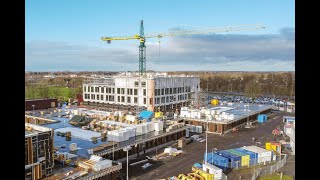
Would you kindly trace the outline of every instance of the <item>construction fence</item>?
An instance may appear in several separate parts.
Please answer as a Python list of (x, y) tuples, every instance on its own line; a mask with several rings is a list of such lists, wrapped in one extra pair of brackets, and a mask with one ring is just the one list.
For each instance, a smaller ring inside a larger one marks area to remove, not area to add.
[(284, 154), (281, 160), (274, 164), (269, 166), (256, 168), (253, 172), (252, 180), (255, 180), (260, 176), (272, 174), (274, 173), (284, 166), (285, 163), (286, 165), (288, 155)]

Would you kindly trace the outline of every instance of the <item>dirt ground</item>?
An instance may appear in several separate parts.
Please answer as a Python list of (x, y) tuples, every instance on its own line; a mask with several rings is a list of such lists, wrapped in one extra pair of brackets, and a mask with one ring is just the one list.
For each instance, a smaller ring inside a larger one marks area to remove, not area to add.
[[(183, 149), (184, 153), (176, 157), (174, 157), (154, 162), (148, 161), (153, 165), (145, 169), (140, 168), (144, 163), (137, 165), (129, 167), (129, 173), (130, 179), (142, 180), (149, 179), (161, 179), (166, 178), (184, 173), (190, 173), (192, 165), (197, 162), (202, 163), (205, 151), (205, 142), (192, 142)], [(265, 141), (272, 141), (273, 139), (272, 131), (273, 129), (282, 125), (282, 118), (285, 114), (282, 112), (277, 112), (268, 117), (268, 121), (263, 124), (254, 124), (255, 127), (249, 129), (245, 128), (241, 129), (236, 133), (229, 133), (223, 136), (212, 134), (208, 134), (208, 152), (211, 152), (213, 148), (217, 148), (219, 150), (234, 148), (244, 146), (255, 145), (252, 141), (253, 136), (258, 141), (262, 143), (258, 146), (265, 148)], [(283, 169), (284, 172), (289, 172), (294, 171), (294, 161), (292, 166), (288, 167), (284, 166)], [(239, 179), (238, 175), (230, 173), (232, 179)], [(126, 162), (123, 165), (123, 173), (125, 173)], [(143, 155), (139, 159), (146, 159)], [(163, 149), (159, 149), (158, 152), (163, 152)], [(200, 136), (205, 137), (205, 133)], [(147, 154), (151, 157), (152, 154)], [(284, 173), (290, 175), (290, 173)], [(134, 161), (139, 161), (137, 159)], [(288, 159), (289, 163), (291, 161)]]

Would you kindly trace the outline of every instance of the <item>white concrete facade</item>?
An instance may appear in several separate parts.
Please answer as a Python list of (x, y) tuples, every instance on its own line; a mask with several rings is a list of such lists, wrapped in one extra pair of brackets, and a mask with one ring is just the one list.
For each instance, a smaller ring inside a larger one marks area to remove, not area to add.
[(186, 102), (191, 101), (192, 95), (200, 90), (200, 78), (193, 76), (182, 76), (154, 75), (150, 75), (146, 77), (136, 76), (116, 76), (105, 79), (94, 79), (85, 81), (83, 85), (83, 97), (85, 102), (93, 102), (115, 104), (121, 105), (140, 106), (146, 107), (148, 110), (152, 110), (158, 106), (169, 105), (177, 103)]

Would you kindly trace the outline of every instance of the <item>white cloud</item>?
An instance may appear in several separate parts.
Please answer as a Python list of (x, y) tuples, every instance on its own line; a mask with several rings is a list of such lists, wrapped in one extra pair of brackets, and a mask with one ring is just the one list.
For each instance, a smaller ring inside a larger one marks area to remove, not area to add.
[[(294, 70), (295, 54), (295, 34), (294, 29), (287, 28), (281, 30), (279, 34), (273, 35), (213, 35), (169, 38), (160, 44), (160, 57), (159, 54), (159, 46), (157, 41), (148, 40), (146, 45), (147, 47), (147, 69), (151, 70), (162, 71), (197, 70), (220, 70), (243, 71), (261, 71), (278, 70), (283, 71), (290, 70)], [(138, 44), (119, 48), (111, 45), (100, 47), (91, 47), (84, 45), (76, 45), (64, 42), (32, 41), (26, 43), (26, 71), (33, 71), (90, 70), (121, 71), (130, 71), (138, 69)]]

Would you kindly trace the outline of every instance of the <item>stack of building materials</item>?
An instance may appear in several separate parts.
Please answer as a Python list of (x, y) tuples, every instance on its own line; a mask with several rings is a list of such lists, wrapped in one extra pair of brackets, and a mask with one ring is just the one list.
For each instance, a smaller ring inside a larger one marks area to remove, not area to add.
[(250, 157), (249, 155), (236, 150), (237, 149), (228, 149), (230, 150), (226, 150), (229, 152), (236, 155), (241, 156), (241, 165), (242, 167), (247, 166), (249, 167), (250, 163)]
[(136, 127), (125, 127), (127, 128), (123, 128), (126, 129), (129, 133), (129, 138), (137, 136), (136, 135)]
[(184, 138), (180, 138), (178, 141), (178, 147), (180, 148), (184, 148), (186, 145), (186, 138), (182, 137)]
[(262, 163), (270, 162), (272, 159), (272, 151), (267, 150), (256, 146), (248, 146), (246, 147), (240, 147), (243, 149), (248, 150), (254, 152), (258, 154), (258, 161), (257, 161), (259, 164)]
[(77, 149), (77, 144), (75, 143), (71, 143), (69, 146), (70, 151), (76, 151)]
[(147, 131), (150, 132), (155, 130), (154, 122), (149, 122), (145, 123), (147, 124)]
[(105, 160), (99, 161), (95, 163), (92, 167), (93, 170), (96, 171), (100, 171), (104, 169), (108, 168), (112, 166), (112, 160), (107, 159)]
[(155, 131), (163, 131), (163, 121), (157, 121), (159, 122), (154, 122), (154, 127)]
[(209, 163), (218, 167), (224, 170), (226, 170), (228, 167), (228, 158), (226, 158), (217, 154), (213, 153), (207, 153), (207, 157), (204, 155), (204, 160), (206, 160), (206, 157), (207, 159), (207, 163)]
[(101, 161), (103, 158), (100, 156), (95, 155), (91, 155), (90, 160), (90, 161), (97, 162)]
[(211, 164), (207, 163), (203, 164), (202, 167), (204, 172), (209, 172), (209, 173), (214, 175), (214, 180), (218, 180), (222, 179), (222, 169), (219, 168)]
[(140, 124), (136, 125), (136, 129), (137, 127), (136, 131), (136, 135), (140, 135), (148, 133), (147, 124), (143, 123), (144, 124)]
[(254, 152), (250, 151), (240, 148), (236, 148), (233, 150), (236, 150), (245, 154), (249, 155), (250, 157), (250, 161), (249, 165), (251, 166), (257, 164), (258, 154)]
[(236, 168), (236, 169), (240, 167), (241, 167), (241, 156), (236, 155), (229, 152), (225, 150), (220, 150), (222, 151), (218, 151), (217, 154), (224, 157), (228, 158), (228, 163), (231, 165), (228, 167), (232, 168)]
[(130, 115), (126, 115), (126, 120), (132, 122), (136, 122), (134, 121), (138, 118), (136, 116), (132, 115), (128, 114)]

